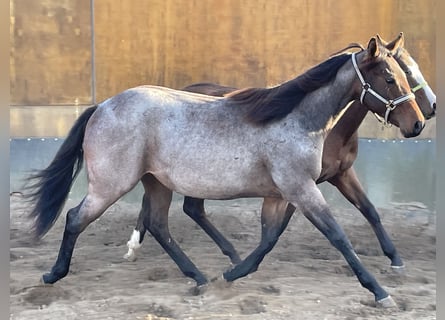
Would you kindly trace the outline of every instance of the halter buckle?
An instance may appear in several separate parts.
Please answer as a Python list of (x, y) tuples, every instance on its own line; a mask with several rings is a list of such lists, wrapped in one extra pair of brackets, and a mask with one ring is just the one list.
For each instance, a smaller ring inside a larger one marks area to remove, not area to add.
[(390, 110), (388, 111), (391, 111), (395, 109), (397, 105), (398, 104), (394, 104), (394, 100), (388, 100), (388, 103), (386, 104), (386, 108)]

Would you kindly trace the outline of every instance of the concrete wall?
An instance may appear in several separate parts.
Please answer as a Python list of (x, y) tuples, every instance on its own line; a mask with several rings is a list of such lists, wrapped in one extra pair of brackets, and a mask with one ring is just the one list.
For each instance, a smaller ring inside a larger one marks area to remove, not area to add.
[[(196, 82), (209, 81), (238, 87), (274, 85), (292, 78), (351, 42), (366, 44), (370, 37), (378, 33), (384, 38), (390, 40), (403, 30), (406, 36), (406, 47), (419, 64), (430, 85), (435, 89), (435, 0), (424, 0), (421, 5), (415, 0), (377, 0), (373, 1), (341, 0), (290, 1), (286, 0), (45, 0), (39, 1), (11, 0), (11, 106), (48, 106), (65, 105), (87, 105), (98, 102), (127, 88), (142, 84), (155, 84), (178, 88)], [(382, 130), (374, 118), (369, 118), (360, 130), (361, 136), (388, 138), (399, 137), (396, 129)], [(430, 121), (422, 137), (435, 137), (435, 120)]]

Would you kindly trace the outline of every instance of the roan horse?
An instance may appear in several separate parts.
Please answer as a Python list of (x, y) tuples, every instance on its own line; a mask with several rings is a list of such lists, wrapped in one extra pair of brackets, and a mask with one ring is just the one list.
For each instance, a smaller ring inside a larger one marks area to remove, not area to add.
[[(358, 101), (354, 101), (340, 118), (325, 139), (322, 158), (322, 171), (316, 182), (319, 183), (327, 181), (336, 187), (354, 206), (358, 208), (371, 225), (376, 234), (384, 253), (391, 261), (391, 267), (397, 270), (403, 270), (404, 265), (400, 256), (381, 222), (378, 212), (367, 196), (352, 166), (357, 156), (358, 150), (358, 135), (357, 130), (368, 110)], [(401, 43), (393, 56), (405, 72), (412, 91), (425, 118), (429, 119), (435, 115), (436, 103), (436, 97), (432, 90), (427, 84), (417, 64), (403, 46), (403, 36), (401, 32), (393, 41), (384, 44), (388, 50), (392, 50), (397, 42)], [(184, 197), (183, 211), (194, 220), (215, 242), (224, 254), (228, 256), (233, 264), (241, 263), (241, 259), (233, 246), (212, 224), (207, 218), (204, 209), (204, 200), (188, 197)], [(148, 206), (143, 206), (139, 216), (137, 224), (127, 244), (128, 251), (123, 258), (133, 261), (136, 259), (136, 252), (141, 246), (146, 229), (144, 225), (144, 220)], [(182, 90), (198, 93), (219, 96), (223, 96), (238, 89), (236, 88), (207, 83), (198, 83), (187, 87)], [(278, 239), (279, 235), (277, 232), (274, 239), (262, 238), (263, 243), (275, 243)], [(296, 209), (288, 203), (286, 216), (291, 216)], [(363, 49), (360, 45), (356, 44), (352, 47)]]
[[(272, 88), (252, 88), (238, 91), (224, 98), (203, 95), (153, 86), (142, 86), (129, 89), (85, 110), (76, 121), (50, 165), (31, 177), (33, 192), (28, 194), (35, 203), (30, 214), (34, 220), (35, 235), (40, 238), (50, 229), (61, 212), (73, 181), (85, 160), (88, 183), (87, 194), (77, 207), (68, 210), (65, 229), (57, 260), (51, 271), (42, 277), (43, 283), (53, 283), (66, 276), (78, 236), (112, 204), (129, 191), (141, 180), (145, 189), (144, 204), (149, 209), (144, 224), (186, 276), (193, 278), (198, 286), (208, 283), (207, 278), (201, 273), (170, 236), (168, 229), (168, 211), (173, 191), (191, 197), (205, 199), (230, 199), (240, 197), (263, 197), (262, 237), (271, 239), (284, 228), (289, 218), (285, 213), (288, 202), (301, 211), (328, 239), (343, 255), (362, 285), (373, 294), (378, 305), (393, 306), (393, 300), (361, 263), (346, 235), (331, 214), (327, 204), (316, 184), (320, 175), (323, 143), (336, 118), (347, 106), (349, 102), (359, 98), (364, 89), (367, 93), (362, 97), (368, 109), (383, 117), (390, 111), (388, 121), (398, 126), (405, 137), (414, 137), (422, 131), (425, 120), (415, 100), (404, 73), (393, 56), (399, 45), (388, 51), (378, 37), (372, 37), (365, 51), (350, 54), (346, 53), (333, 56), (294, 79)], [(232, 281), (254, 271), (259, 262), (255, 252), (223, 275), (225, 280)], [(269, 252), (271, 247), (255, 249)], [(268, 212), (283, 213), (272, 217)]]

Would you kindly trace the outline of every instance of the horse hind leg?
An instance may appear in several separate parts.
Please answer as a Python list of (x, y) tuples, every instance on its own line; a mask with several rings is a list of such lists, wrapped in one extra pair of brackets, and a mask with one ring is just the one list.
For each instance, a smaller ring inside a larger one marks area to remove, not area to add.
[(224, 236), (207, 218), (204, 207), (204, 200), (190, 197), (184, 197), (183, 210), (186, 214), (196, 222), (217, 245), (221, 250), (223, 254), (229, 257), (232, 263), (236, 265), (241, 262), (241, 260), (236, 250), (230, 241), (225, 238)]
[(128, 250), (126, 254), (125, 254), (123, 258), (129, 261), (135, 261), (137, 258), (137, 253), (141, 246), (143, 241), (146, 230), (144, 223), (145, 216), (148, 215), (149, 208), (148, 205), (149, 204), (146, 194), (143, 195), (142, 206), (138, 218), (137, 223), (127, 244)]
[[(207, 218), (204, 207), (204, 200), (190, 197), (184, 197), (183, 211), (203, 229), (221, 250), (223, 254), (229, 257), (232, 263), (236, 265), (242, 261), (231, 242), (224, 237), (224, 236)], [(138, 218), (137, 223), (127, 244), (128, 250), (123, 259), (130, 261), (135, 261), (137, 258), (137, 251), (140, 249), (146, 230), (143, 222), (149, 210), (147, 197), (144, 193), (141, 209)]]
[(67, 214), (64, 233), (57, 260), (49, 273), (43, 275), (42, 279), (44, 283), (53, 283), (64, 277), (68, 274), (70, 264), (76, 241), (78, 237), (85, 229), (88, 225), (102, 215), (109, 206), (117, 200), (121, 196), (109, 197), (102, 197), (93, 193), (88, 193), (87, 195), (78, 206), (69, 210)]
[[(64, 277), (68, 272), (71, 259), (77, 238), (85, 229), (89, 224), (101, 216), (107, 208), (135, 186), (139, 179), (127, 179), (123, 180), (120, 175), (111, 176), (102, 173), (110, 170), (110, 167), (103, 167), (97, 166), (92, 160), (87, 168), (89, 177), (88, 192), (86, 196), (78, 206), (69, 210), (67, 214), (64, 233), (57, 260), (50, 272), (44, 275), (42, 279), (44, 283), (53, 283)], [(94, 176), (91, 172), (95, 173)]]
[(161, 184), (156, 178), (149, 174), (146, 174), (142, 179), (145, 190), (147, 211), (145, 211), (143, 223), (145, 227), (153, 236), (177, 265), (184, 275), (193, 279), (196, 281), (198, 287), (208, 283), (207, 279), (198, 269), (182, 250), (176, 242), (171, 236), (168, 226), (168, 212), (172, 198), (172, 191)]
[(338, 190), (360, 211), (370, 224), (376, 235), (383, 252), (391, 261), (391, 267), (397, 272), (403, 273), (404, 269), (404, 263), (390, 237), (383, 226), (379, 215), (375, 207), (368, 198), (359, 181), (354, 169), (352, 167), (347, 170), (340, 174), (339, 174), (328, 180), (332, 184), (337, 187)]

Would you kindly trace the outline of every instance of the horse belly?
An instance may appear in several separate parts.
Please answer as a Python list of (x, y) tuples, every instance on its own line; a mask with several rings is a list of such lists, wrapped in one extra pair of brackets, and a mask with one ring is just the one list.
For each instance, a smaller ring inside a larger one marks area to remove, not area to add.
[(168, 168), (150, 171), (160, 182), (170, 189), (178, 193), (196, 198), (209, 199), (230, 199), (242, 197), (253, 197), (280, 196), (269, 174), (263, 170), (262, 166), (257, 164), (243, 164), (236, 161), (230, 162), (225, 161), (222, 167), (216, 161), (211, 161), (201, 167), (195, 163), (191, 164), (186, 162), (174, 164)]

